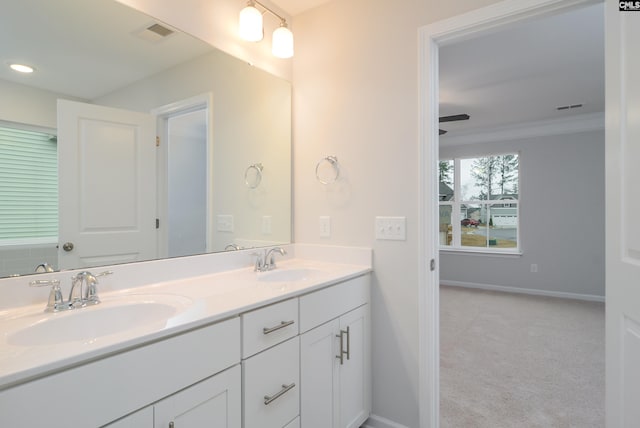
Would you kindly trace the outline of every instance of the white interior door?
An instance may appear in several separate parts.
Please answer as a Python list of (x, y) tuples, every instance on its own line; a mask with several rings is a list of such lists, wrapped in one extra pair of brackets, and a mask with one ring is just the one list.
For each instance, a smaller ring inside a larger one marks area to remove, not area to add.
[(59, 264), (62, 269), (130, 262), (156, 258), (156, 176), (155, 119), (153, 115), (63, 100), (58, 100), (59, 209)]
[(606, 13), (606, 192), (606, 265), (607, 407), (607, 427), (637, 427), (640, 422), (640, 407), (638, 403), (640, 391), (640, 230), (637, 225), (637, 218), (640, 212), (640, 202), (637, 187), (640, 183), (640, 97), (640, 48), (637, 43), (640, 38), (640, 12), (619, 12), (618, 2), (608, 1)]

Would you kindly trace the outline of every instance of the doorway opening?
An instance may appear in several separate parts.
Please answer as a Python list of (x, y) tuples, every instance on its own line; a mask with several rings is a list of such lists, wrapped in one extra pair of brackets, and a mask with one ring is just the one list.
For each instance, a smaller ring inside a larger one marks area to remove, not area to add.
[[(439, 75), (438, 69), (440, 48), (485, 34), (527, 22), (540, 17), (555, 15), (596, 3), (588, 0), (584, 1), (562, 0), (551, 2), (533, 0), (526, 5), (516, 1), (510, 1), (483, 8), (443, 21), (435, 23), (420, 29), (420, 94), (421, 182), (423, 186), (421, 194), (422, 225), (421, 238), (421, 257), (422, 263), (420, 275), (420, 368), (421, 374), (420, 389), (420, 418), (422, 427), (439, 427), (439, 355), (440, 351), (439, 336), (439, 297), (440, 258), (439, 249), (440, 233), (438, 220), (438, 186), (437, 167), (439, 159), (438, 116), (459, 112), (440, 112)], [(430, 270), (430, 260), (435, 260), (436, 269)], [(454, 129), (447, 123), (449, 133)]]
[(212, 242), (213, 221), (211, 187), (212, 189), (213, 143), (211, 124), (212, 106), (212, 94), (205, 94), (161, 107), (152, 112), (157, 116), (158, 148), (158, 219), (157, 223), (159, 235), (158, 244), (161, 257), (172, 257), (206, 253), (212, 250)]

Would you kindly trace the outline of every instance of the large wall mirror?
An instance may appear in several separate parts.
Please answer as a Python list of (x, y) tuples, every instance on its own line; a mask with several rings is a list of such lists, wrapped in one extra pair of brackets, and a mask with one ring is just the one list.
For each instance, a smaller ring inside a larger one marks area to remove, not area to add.
[[(56, 270), (79, 268), (280, 244), (291, 242), (291, 83), (252, 66), (114, 0), (8, 0), (0, 19), (0, 277), (34, 273), (44, 263)], [(34, 73), (22, 74), (9, 69), (11, 62), (35, 67)]]

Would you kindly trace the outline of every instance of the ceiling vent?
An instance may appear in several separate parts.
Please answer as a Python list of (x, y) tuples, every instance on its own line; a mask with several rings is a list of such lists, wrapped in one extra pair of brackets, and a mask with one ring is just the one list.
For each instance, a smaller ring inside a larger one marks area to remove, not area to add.
[(142, 39), (153, 43), (158, 42), (165, 39), (175, 33), (174, 30), (157, 23), (152, 24), (147, 26), (139, 31), (135, 32), (134, 35)]
[(147, 30), (157, 34), (158, 35), (162, 37), (166, 37), (172, 34), (173, 32), (172, 30), (157, 23), (155, 23), (147, 28)]
[(582, 103), (579, 104), (575, 104), (562, 106), (556, 107), (556, 108), (558, 111), (574, 109), (580, 108), (584, 107)]

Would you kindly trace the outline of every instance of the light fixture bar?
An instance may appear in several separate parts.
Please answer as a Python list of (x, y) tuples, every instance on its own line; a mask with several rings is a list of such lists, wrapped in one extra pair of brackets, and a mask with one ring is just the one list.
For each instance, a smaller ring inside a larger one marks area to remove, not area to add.
[(274, 11), (259, 1), (257, 0), (253, 0), (253, 3), (257, 3), (258, 4), (273, 15), (275, 16), (279, 19), (284, 23), (286, 24), (286, 19), (284, 18)]
[[(248, 0), (246, 7), (241, 10), (239, 20), (239, 34), (242, 39), (253, 42), (261, 41), (264, 35), (263, 18), (264, 13), (268, 12), (280, 20), (280, 26), (273, 32), (272, 39), (272, 54), (277, 57), (285, 59), (293, 57), (294, 51), (294, 45), (293, 34), (287, 25), (286, 19), (258, 0)], [(262, 7), (264, 11), (257, 10), (256, 4)]]

